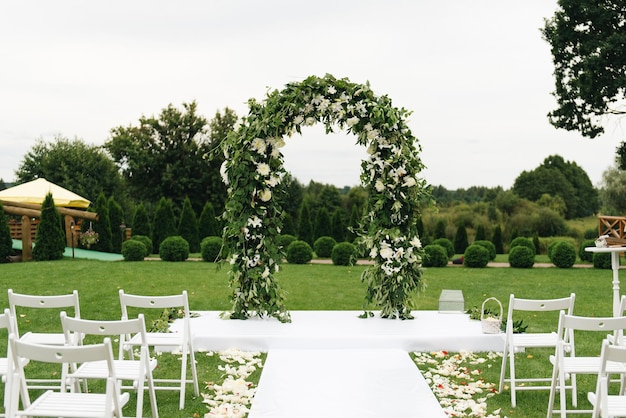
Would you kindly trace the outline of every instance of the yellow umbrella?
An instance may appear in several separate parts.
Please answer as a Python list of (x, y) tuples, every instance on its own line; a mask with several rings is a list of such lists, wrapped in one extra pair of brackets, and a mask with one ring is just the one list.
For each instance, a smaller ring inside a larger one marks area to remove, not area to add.
[(25, 183), (0, 191), (0, 200), (14, 202), (37, 204), (42, 204), (47, 194), (51, 193), (55, 202), (55, 206), (77, 208), (86, 208), (90, 205), (90, 201), (66, 189), (41, 178)]

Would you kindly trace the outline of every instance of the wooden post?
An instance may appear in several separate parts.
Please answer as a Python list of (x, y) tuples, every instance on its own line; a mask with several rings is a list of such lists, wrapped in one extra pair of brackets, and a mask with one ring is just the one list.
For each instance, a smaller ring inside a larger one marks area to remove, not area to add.
[(75, 225), (75, 220), (73, 217), (66, 215), (65, 217), (64, 215), (65, 225), (66, 247), (70, 247), (75, 248), (76, 246), (76, 240), (73, 228), (71, 227)]
[(28, 261), (32, 260), (32, 249), (31, 226), (31, 218), (23, 214), (22, 219), (22, 261)]

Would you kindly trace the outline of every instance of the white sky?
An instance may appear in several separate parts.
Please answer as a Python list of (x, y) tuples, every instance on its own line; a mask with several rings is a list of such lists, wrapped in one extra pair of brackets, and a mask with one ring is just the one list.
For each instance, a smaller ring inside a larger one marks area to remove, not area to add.
[[(171, 103), (181, 109), (183, 102), (197, 101), (200, 113), (209, 119), (227, 105), (243, 117), (249, 97), (262, 100), (268, 89), (281, 89), (286, 83), (328, 73), (359, 83), (369, 82), (378, 95), (388, 94), (395, 106), (414, 111), (409, 124), (422, 147), (421, 157), (428, 168), (421, 174), (429, 183), (452, 189), (481, 186), (510, 188), (521, 171), (535, 169), (547, 156), (557, 154), (580, 165), (597, 185), (603, 171), (613, 164), (616, 147), (625, 135), (619, 120), (606, 121), (607, 134), (593, 140), (551, 127), (545, 115), (555, 107), (553, 69), (548, 43), (542, 40), (539, 29), (556, 8), (556, 0), (526, 0), (520, 3), (498, 0), (387, 1), (365, 0), (259, 0), (111, 0), (104, 2), (31, 0), (0, 3), (0, 178), (12, 182), (15, 170), (37, 139), (51, 140), (55, 134), (82, 139), (91, 144), (103, 144), (113, 127), (135, 125), (140, 117), (156, 115)], [(311, 179), (340, 186), (359, 184), (360, 161), (365, 157), (365, 148), (354, 145), (356, 138), (345, 133), (326, 137), (320, 124), (289, 140), (284, 150), (286, 168), (305, 184)]]

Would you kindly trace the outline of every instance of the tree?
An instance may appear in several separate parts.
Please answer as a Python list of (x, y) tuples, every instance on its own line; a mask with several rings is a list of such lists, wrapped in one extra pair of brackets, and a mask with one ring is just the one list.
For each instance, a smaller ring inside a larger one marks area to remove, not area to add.
[(159, 248), (162, 241), (166, 238), (177, 234), (177, 230), (176, 226), (172, 200), (161, 197), (155, 211), (153, 225), (153, 233), (152, 237), (153, 245), (153, 253), (159, 253)]
[[(131, 194), (141, 201), (148, 202), (158, 201), (162, 196), (166, 196), (181, 206), (186, 196), (190, 197), (194, 210), (200, 211), (206, 201), (223, 203), (227, 194), (219, 170), (223, 157), (216, 151), (219, 147), (218, 140), (212, 141), (207, 131), (207, 119), (197, 114), (197, 103), (183, 103), (183, 109), (180, 110), (171, 105), (161, 111), (159, 117), (140, 117), (138, 126), (118, 127), (111, 130), (111, 136), (104, 146), (112, 156), (129, 186)], [(222, 118), (218, 126), (222, 129)]]
[(531, 171), (524, 171), (516, 178), (512, 190), (517, 196), (536, 202), (545, 194), (552, 196), (559, 196), (566, 205), (566, 218), (571, 219), (593, 215), (599, 208), (598, 194), (585, 171), (574, 162), (566, 162), (560, 155), (548, 156), (539, 167)]
[[(132, 235), (141, 235), (149, 237), (152, 237), (152, 229), (149, 216), (147, 211), (143, 204), (139, 203), (135, 211), (135, 212), (132, 224)], [(153, 249), (148, 249), (151, 251)]]
[(331, 225), (331, 220), (328, 212), (325, 207), (320, 207), (317, 212), (315, 220), (314, 235), (314, 241), (318, 238), (325, 236), (331, 236), (332, 232)]
[(469, 246), (467, 230), (463, 224), (460, 224), (457, 228), (454, 239), (454, 248), (456, 254), (464, 254), (465, 250)]
[(305, 201), (302, 206), (299, 218), (298, 237), (299, 240), (307, 242), (308, 244), (312, 246), (314, 241), (313, 236), (313, 226), (311, 220), (308, 204)]
[(441, 238), (446, 238), (446, 223), (444, 219), (440, 219), (436, 222), (435, 226), (434, 233), (433, 237), (435, 240)]
[(107, 200), (104, 193), (100, 193), (96, 201), (95, 208), (98, 218), (97, 220), (93, 222), (93, 228), (98, 234), (98, 242), (91, 246), (92, 250), (104, 252), (112, 252), (112, 230), (107, 202)]
[(0, 263), (4, 263), (8, 261), (8, 257), (12, 254), (12, 241), (10, 229), (8, 222), (8, 219), (4, 211), (2, 203), (0, 203)]
[(180, 217), (178, 228), (178, 235), (182, 236), (188, 243), (190, 252), (200, 252), (200, 244), (198, 224), (196, 215), (191, 206), (191, 201), (187, 197), (184, 201)]
[(202, 211), (200, 217), (198, 221), (198, 232), (200, 240), (204, 239), (205, 237), (212, 236), (221, 236), (222, 234), (220, 228), (219, 223), (215, 215), (214, 207), (210, 202), (206, 202)]
[(70, 140), (61, 136), (56, 136), (53, 142), (47, 143), (40, 139), (24, 157), (16, 172), (18, 184), (40, 178), (44, 178), (94, 202), (101, 192), (107, 195), (123, 195), (123, 181), (114, 162), (101, 147), (87, 144), (82, 140), (78, 139)]
[(542, 31), (544, 39), (550, 43), (553, 59), (556, 91), (552, 94), (557, 98), (558, 107), (548, 114), (550, 122), (556, 127), (572, 131), (579, 131), (584, 136), (593, 138), (604, 132), (601, 122), (606, 115), (625, 114), (623, 106), (626, 89), (626, 34), (624, 29), (626, 22), (626, 9), (622, 1), (606, 0), (558, 0), (559, 7), (552, 18), (546, 21)]
[(359, 223), (361, 218), (359, 214), (359, 210), (356, 204), (352, 206), (351, 215), (349, 221), (347, 233), (345, 239), (345, 241), (352, 243), (356, 239), (356, 235), (355, 231), (357, 231), (359, 227)]
[(331, 222), (331, 237), (335, 239), (336, 242), (344, 242), (346, 235), (346, 227), (343, 210), (339, 208), (336, 208), (332, 215)]
[(37, 228), (35, 245), (33, 249), (33, 260), (38, 261), (58, 260), (62, 258), (65, 250), (65, 235), (61, 225), (61, 218), (55, 206), (52, 194), (48, 193), (42, 203), (40, 221)]
[(484, 240), (486, 240), (486, 233), (485, 228), (483, 224), (479, 224), (476, 230), (475, 241)]
[(124, 223), (124, 212), (120, 204), (119, 205), (112, 195), (108, 200), (107, 205), (108, 210), (112, 236), (111, 243), (111, 251), (114, 253), (121, 253), (122, 245), (124, 239), (123, 235), (125, 232), (122, 227)]
[(615, 167), (611, 167), (603, 172), (600, 191), (600, 194), (603, 205), (603, 211), (606, 215), (623, 216), (626, 212), (626, 172)]
[(496, 249), (496, 253), (499, 254), (504, 254), (504, 242), (502, 234), (502, 230), (500, 225), (497, 225), (494, 230), (494, 233), (492, 238), (491, 241), (494, 245)]

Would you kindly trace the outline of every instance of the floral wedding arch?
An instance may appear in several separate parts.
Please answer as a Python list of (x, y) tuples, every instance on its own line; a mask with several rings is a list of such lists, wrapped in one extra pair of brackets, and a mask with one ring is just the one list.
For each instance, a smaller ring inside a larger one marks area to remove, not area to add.
[(230, 284), (233, 289), (231, 318), (244, 319), (254, 315), (275, 317), (284, 322), (291, 321), (285, 305), (285, 295), (274, 276), (278, 271), (282, 255), (275, 238), (281, 232), (283, 213), (280, 202), (285, 190), (281, 182), (286, 173), (280, 148), (285, 145), (284, 138), (300, 132), (302, 127), (324, 122), (327, 133), (337, 126), (356, 135), (358, 144), (368, 147), (369, 158), (362, 162), (361, 182), (368, 192), (368, 206), (357, 233), (359, 244), (374, 263), (363, 272), (362, 280), (367, 283), (364, 307), (377, 306), (382, 317), (411, 319), (412, 297), (422, 286), (422, 264), (423, 250), (417, 231), (416, 224), (420, 206), (430, 199), (430, 189), (417, 175), (424, 167), (418, 155), (421, 149), (406, 123), (409, 111), (393, 107), (388, 96), (377, 97), (368, 85), (355, 84), (346, 79), (338, 79), (326, 74), (323, 78), (312, 76), (301, 82), (287, 84), (283, 91), (271, 91), (262, 103), (250, 99), (248, 115), (242, 119), (240, 127), (228, 137), (224, 144), (225, 163), (222, 167), (222, 176), (228, 187), (228, 199), (223, 217), (226, 222), (224, 244), (230, 264)]

